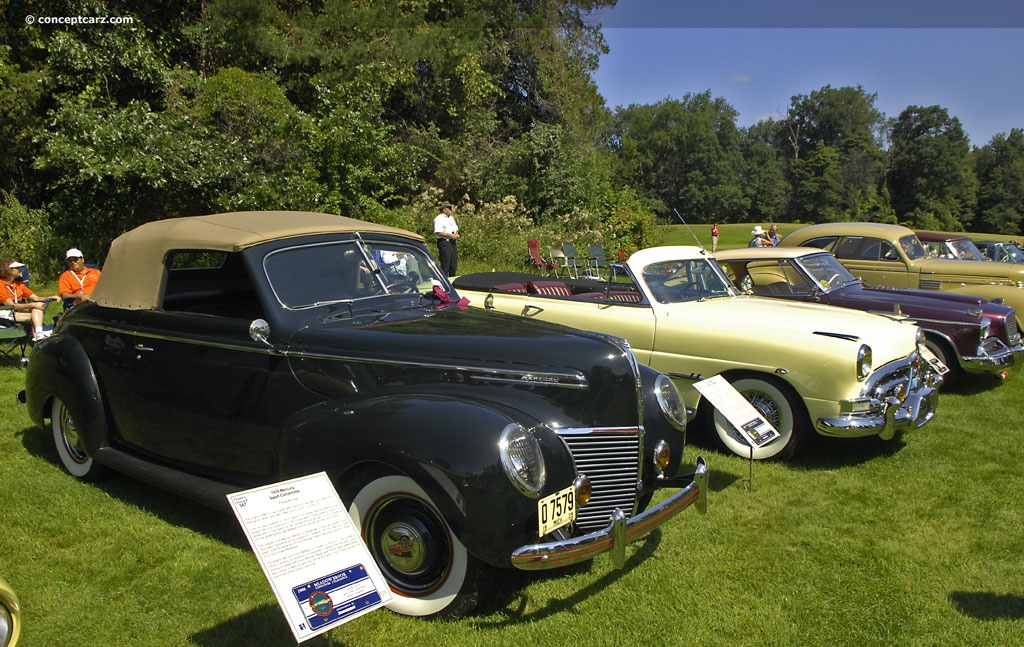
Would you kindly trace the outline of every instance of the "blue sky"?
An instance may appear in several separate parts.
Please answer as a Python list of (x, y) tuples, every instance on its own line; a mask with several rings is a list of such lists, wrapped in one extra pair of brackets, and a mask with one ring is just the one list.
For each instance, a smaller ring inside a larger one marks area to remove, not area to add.
[(909, 105), (939, 105), (960, 120), (973, 145), (983, 146), (996, 134), (1024, 127), (1024, 4), (1006, 0), (863, 0), (838, 4), (825, 0), (700, 0), (620, 0), (615, 8), (598, 14), (610, 52), (602, 58), (594, 78), (609, 107), (633, 104), (650, 104), (708, 90), (727, 101), (740, 113), (736, 123), (743, 127), (785, 112), (793, 95), (806, 94), (825, 86), (859, 86), (877, 95), (875, 107), (893, 118)]

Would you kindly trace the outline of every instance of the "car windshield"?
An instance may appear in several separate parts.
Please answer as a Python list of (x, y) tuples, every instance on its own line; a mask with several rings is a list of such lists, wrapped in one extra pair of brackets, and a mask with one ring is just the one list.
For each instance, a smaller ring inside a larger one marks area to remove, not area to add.
[(738, 293), (716, 262), (710, 259), (693, 259), (668, 261), (649, 264), (643, 268), (643, 279), (655, 299), (661, 303), (674, 303), (703, 300), (708, 298), (737, 295)]
[(805, 273), (811, 277), (816, 287), (820, 289), (827, 289), (858, 281), (859, 279), (852, 274), (830, 254), (823, 253), (806, 256), (793, 261), (803, 268)]
[(915, 234), (911, 234), (900, 238), (899, 242), (901, 247), (909, 260), (916, 260), (922, 258), (928, 255), (924, 247)]
[(985, 261), (985, 257), (970, 239), (963, 238), (941, 241), (930, 241), (923, 243), (929, 255), (933, 257), (960, 260), (968, 260)]
[(994, 251), (994, 260), (1002, 262), (1024, 263), (1024, 254), (1014, 245), (1010, 243), (1000, 243), (995, 246)]
[(367, 243), (351, 240), (285, 248), (268, 254), (264, 260), (264, 267), (272, 288), (280, 303), (287, 308), (300, 309), (326, 304), (385, 296), (392, 294), (430, 292), (434, 285), (445, 285), (431, 258), (417, 247), (395, 242), (379, 242)]

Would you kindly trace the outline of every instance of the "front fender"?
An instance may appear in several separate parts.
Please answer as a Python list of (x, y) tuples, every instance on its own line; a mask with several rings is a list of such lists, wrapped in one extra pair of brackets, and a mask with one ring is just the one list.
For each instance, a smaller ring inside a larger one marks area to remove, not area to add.
[(641, 460), (645, 487), (650, 487), (657, 476), (654, 470), (653, 452), (658, 441), (665, 440), (670, 448), (670, 461), (664, 470), (664, 476), (671, 477), (679, 473), (686, 442), (686, 432), (673, 427), (663, 414), (655, 392), (656, 381), (659, 373), (642, 364), (640, 368), (642, 380), (644, 439), (644, 450)]
[(35, 346), (26, 370), (26, 403), (29, 415), (34, 424), (43, 427), (52, 398), (58, 397), (65, 403), (74, 417), (76, 427), (84, 442), (87, 452), (92, 456), (98, 448), (107, 445), (108, 426), (102, 394), (94, 371), (85, 350), (76, 338), (70, 335), (58, 335), (50, 338)]
[(509, 567), (511, 551), (523, 544), (537, 542), (537, 501), (522, 494), (512, 485), (501, 465), (498, 447), (499, 435), (507, 425), (516, 423), (535, 429), (545, 460), (547, 478), (541, 497), (571, 485), (576, 470), (565, 445), (552, 431), (530, 419), (515, 419), (508, 413), (484, 403), (431, 395), (395, 395), (358, 400), (333, 401), (309, 407), (288, 419), (283, 426), (280, 470), (282, 479), (323, 470), (329, 473), (340, 491), (362, 467), (379, 466), (407, 475), (421, 485), (459, 539), (471, 553), (489, 564)]

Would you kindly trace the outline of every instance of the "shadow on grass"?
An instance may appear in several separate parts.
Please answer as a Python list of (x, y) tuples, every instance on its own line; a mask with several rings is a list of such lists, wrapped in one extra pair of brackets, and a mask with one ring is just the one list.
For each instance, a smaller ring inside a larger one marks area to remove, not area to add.
[[(283, 619), (280, 607), (273, 605), (266, 605), (254, 609), (211, 628), (192, 635), (191, 640), (196, 644), (205, 647), (233, 647), (240, 644), (255, 645), (295, 645), (295, 640)], [(303, 642), (303, 647), (316, 647), (334, 644), (328, 632)]]
[[(906, 446), (902, 433), (898, 432), (892, 440), (882, 440), (876, 436), (860, 438), (832, 438), (816, 435), (800, 450), (796, 456), (785, 464), (795, 469), (816, 470), (855, 466), (882, 457), (894, 455)], [(721, 448), (716, 436), (704, 430), (696, 431), (692, 436), (688, 435), (688, 446), (719, 452)], [(720, 480), (716, 478), (719, 473), (712, 469), (712, 491), (723, 489), (739, 478), (746, 478), (746, 475), (733, 477), (732, 481), (718, 488)]]
[(979, 592), (953, 591), (948, 597), (960, 613), (981, 620), (1015, 620), (1024, 619), (1024, 597), (1012, 594), (998, 594), (990, 592)]
[(951, 384), (942, 385), (940, 394), (961, 395), (972, 395), (987, 392), (998, 388), (1004, 381), (991, 374), (975, 375), (965, 375), (960, 376)]
[[(108, 469), (101, 480), (88, 483), (80, 482), (81, 487), (95, 487), (118, 500), (155, 515), (170, 524), (188, 529), (216, 540), (226, 545), (248, 551), (250, 546), (241, 529), (230, 512), (215, 509)], [(52, 463), (64, 472), (52, 440), (51, 434), (36, 427), (29, 427), (22, 430), (22, 444), (30, 454)], [(75, 478), (67, 474), (68, 479)]]
[[(496, 621), (473, 621), (472, 616), (468, 619), (477, 629), (495, 629), (527, 622), (539, 621), (557, 614), (572, 613), (574, 608), (583, 601), (602, 592), (610, 585), (622, 578), (629, 576), (630, 572), (653, 555), (661, 541), (661, 530), (656, 530), (645, 538), (627, 559), (622, 569), (613, 569), (567, 597), (550, 599), (534, 610), (526, 611), (531, 602), (535, 607), (540, 601), (532, 600), (527, 589), (528, 584), (575, 574), (589, 573), (595, 569), (592, 560), (570, 567), (548, 571), (530, 572), (510, 570), (501, 572), (502, 576), (473, 616), (502, 615), (504, 619)], [(599, 569), (612, 568), (607, 560), (602, 559)]]

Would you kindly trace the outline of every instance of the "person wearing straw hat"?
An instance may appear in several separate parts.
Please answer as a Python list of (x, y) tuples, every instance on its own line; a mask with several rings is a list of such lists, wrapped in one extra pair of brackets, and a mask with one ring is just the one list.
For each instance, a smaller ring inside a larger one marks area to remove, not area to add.
[(59, 276), (58, 286), (60, 297), (66, 301), (71, 299), (76, 304), (91, 294), (101, 274), (99, 269), (87, 267), (85, 263), (83, 253), (77, 248), (67, 249), (65, 260), (69, 268)]
[(769, 247), (773, 246), (771, 241), (768, 237), (767, 232), (758, 224), (751, 232), (752, 238), (748, 244), (748, 247)]

